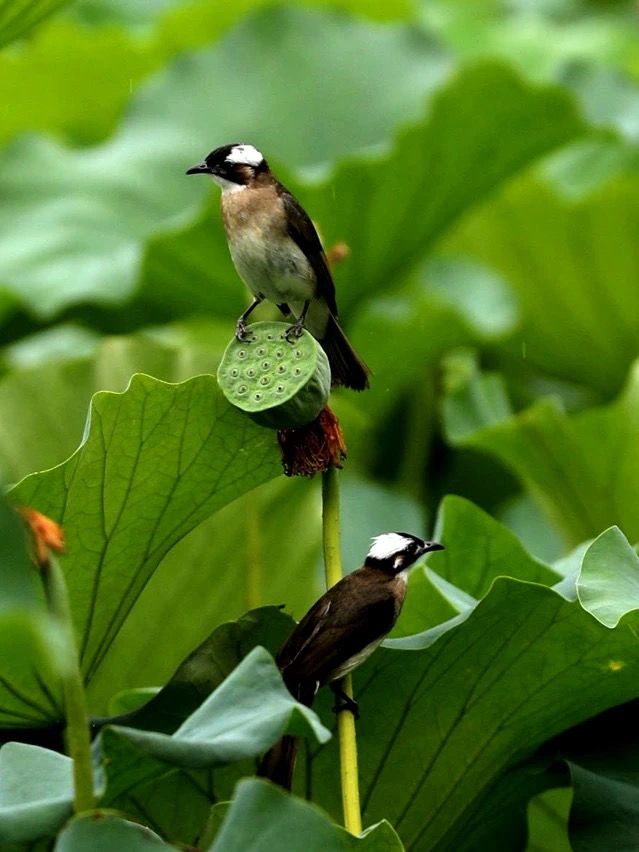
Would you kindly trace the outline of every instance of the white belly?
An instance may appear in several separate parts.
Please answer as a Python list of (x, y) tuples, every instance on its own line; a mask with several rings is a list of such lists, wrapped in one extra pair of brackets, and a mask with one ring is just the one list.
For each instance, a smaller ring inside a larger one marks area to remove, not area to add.
[(303, 253), (292, 240), (264, 240), (259, 230), (244, 229), (228, 242), (231, 256), (238, 273), (249, 289), (256, 296), (261, 296), (272, 302), (279, 304), (293, 301), (302, 302), (313, 298), (315, 288), (314, 275), (311, 267)]

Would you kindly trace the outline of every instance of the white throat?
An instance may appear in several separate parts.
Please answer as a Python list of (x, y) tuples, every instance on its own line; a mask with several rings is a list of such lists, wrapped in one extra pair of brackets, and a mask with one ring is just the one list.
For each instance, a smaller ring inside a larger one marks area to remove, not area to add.
[(224, 178), (217, 175), (211, 175), (212, 180), (221, 187), (223, 193), (232, 193), (247, 189), (246, 184), (240, 184), (233, 181), (229, 181)]

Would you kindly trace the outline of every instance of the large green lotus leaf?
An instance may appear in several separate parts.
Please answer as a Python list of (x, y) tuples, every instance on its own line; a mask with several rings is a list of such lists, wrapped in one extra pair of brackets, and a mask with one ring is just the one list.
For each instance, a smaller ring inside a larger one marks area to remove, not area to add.
[[(10, 146), (0, 160), (0, 184), (4, 200), (0, 246), (0, 279), (31, 312), (46, 318), (72, 303), (92, 301), (113, 305), (128, 299), (138, 278), (145, 242), (154, 235), (190, 221), (206, 194), (210, 182), (185, 177), (184, 170), (218, 144), (239, 138), (249, 139), (292, 166), (313, 165), (365, 146), (385, 142), (400, 122), (418, 116), (427, 90), (441, 79), (444, 63), (427, 38), (402, 25), (377, 26), (332, 13), (289, 8), (265, 10), (248, 18), (211, 49), (183, 56), (135, 96), (121, 130), (103, 145), (75, 151), (38, 136), (22, 137)], [(296, 86), (290, 86), (290, 67), (296, 67)], [(374, 99), (376, 110), (365, 108)]]
[[(230, 796), (233, 785), (242, 776), (253, 774), (256, 760), (286, 731), (324, 741), (330, 736), (312, 711), (295, 701), (285, 686), (271, 656), (260, 646), (251, 651), (172, 735), (130, 727), (108, 727), (100, 736), (101, 756), (108, 778), (106, 805), (135, 811), (139, 809), (143, 816), (150, 811), (156, 814), (151, 825), (155, 826), (161, 813), (160, 806), (168, 807), (167, 794), (190, 800), (191, 813), (186, 824), (183, 816), (179, 817), (185, 833), (180, 836), (171, 828), (170, 837), (195, 842), (211, 803), (221, 796)], [(227, 658), (237, 658), (241, 651), (238, 645), (220, 647), (225, 632), (220, 628), (205, 648), (181, 666), (183, 680), (181, 684), (175, 679), (164, 690), (166, 703), (175, 702), (174, 712), (185, 707), (183, 690), (188, 686), (201, 692), (221, 675), (213, 652), (223, 652), (223, 665)], [(133, 724), (153, 722), (153, 709), (143, 719), (139, 713), (123, 721)], [(207, 772), (167, 772), (166, 762), (189, 769), (206, 768)], [(249, 628), (260, 624), (249, 621), (244, 625)]]
[(557, 530), (530, 495), (522, 493), (508, 500), (498, 509), (498, 519), (514, 533), (530, 553), (548, 564), (560, 558), (564, 552), (563, 542)]
[[(217, 800), (217, 783), (224, 770), (185, 771), (178, 769), (167, 769), (166, 764), (158, 764), (160, 771), (155, 771), (150, 779), (142, 782), (107, 806), (149, 827), (166, 840), (177, 844), (182, 850), (185, 846), (199, 848), (203, 828), (207, 821), (212, 804)], [(120, 745), (128, 749), (129, 757), (138, 763), (151, 763), (151, 758), (144, 756), (127, 741), (120, 739)], [(243, 765), (243, 775), (252, 774), (254, 767)], [(235, 773), (233, 781), (229, 786), (231, 792), (237, 777)]]
[(400, 852), (404, 848), (392, 827), (385, 820), (371, 827), (360, 837), (355, 837), (333, 822), (317, 808), (301, 799), (289, 796), (270, 783), (255, 779), (241, 782), (209, 852), (268, 852), (275, 848), (286, 848), (287, 852), (345, 852), (359, 849), (374, 852)]
[[(325, 589), (321, 557), (321, 514), (319, 482), (281, 477), (238, 500), (199, 526), (167, 555), (133, 608), (91, 688), (98, 706), (104, 707), (116, 688), (164, 684), (179, 663), (221, 623), (240, 616), (246, 609), (264, 604), (283, 605), (299, 619)], [(349, 467), (341, 478), (342, 549), (345, 572), (361, 566), (373, 535), (393, 529), (407, 529), (423, 535), (421, 510), (413, 500), (392, 490), (357, 477), (348, 461)], [(415, 630), (422, 630), (428, 623), (416, 621)], [(192, 613), (186, 624), (183, 612)]]
[[(193, 194), (193, 179), (184, 179), (183, 170), (218, 144), (239, 139), (250, 140), (290, 167), (317, 165), (369, 145), (385, 143), (400, 123), (416, 118), (422, 111), (425, 93), (441, 80), (450, 63), (431, 40), (412, 27), (394, 24), (376, 25), (356, 17), (337, 13), (323, 2), (321, 10), (298, 6), (262, 8), (243, 19), (215, 45), (197, 53), (186, 54), (155, 79), (134, 101), (121, 135), (130, 139), (153, 126), (162, 136), (168, 132), (178, 147), (172, 152), (164, 147), (169, 137), (158, 143), (179, 171), (180, 183), (192, 186), (182, 197)], [(218, 14), (200, 4), (209, 21), (214, 22)], [(186, 9), (182, 26), (196, 24)], [(376, 111), (365, 109), (371, 98), (375, 99)], [(291, 86), (291, 64), (296, 70), (295, 86)], [(195, 151), (193, 145), (199, 140), (204, 149)], [(140, 164), (147, 161), (140, 150)]]
[(62, 560), (69, 591), (85, 678), (89, 685), (133, 604), (166, 553), (181, 538), (204, 519), (245, 492), (274, 477), (279, 472), (279, 457), (273, 432), (260, 429), (225, 402), (212, 376), (200, 376), (174, 386), (140, 374), (134, 376), (124, 394), (101, 392), (93, 398), (84, 442), (68, 461), (51, 470), (29, 476), (15, 489), (13, 498), (39, 509), (65, 527), (67, 555)]
[[(559, 783), (568, 783), (567, 772), (563, 772), (560, 778), (548, 768), (548, 760), (533, 759), (508, 771), (489, 787), (465, 828), (464, 835), (454, 847), (461, 852), (475, 852), (479, 850), (498, 850), (504, 852), (568, 852), (560, 847), (544, 847), (543, 842), (538, 846), (534, 845), (533, 832), (536, 827), (535, 813), (530, 814), (530, 807), (540, 795), (540, 791), (545, 791)], [(567, 836), (566, 820), (563, 821), (563, 835)], [(527, 820), (526, 807), (529, 803), (529, 812)], [(540, 835), (536, 832), (535, 839)]]
[(0, 48), (25, 35), (44, 20), (70, 2), (70, 0), (6, 0), (0, 8)]
[(444, 372), (442, 408), (446, 437), (454, 445), (463, 444), (466, 439), (478, 430), (506, 419), (513, 414), (513, 409), (508, 393), (506, 381), (501, 374), (491, 373), (482, 373), (477, 362), (476, 353), (463, 350), (449, 354), (443, 361)]
[(174, 850), (178, 848), (166, 843), (156, 834), (142, 825), (126, 820), (115, 814), (101, 811), (87, 813), (73, 819), (59, 835), (55, 844), (54, 852), (114, 852), (114, 850), (126, 850), (126, 852), (160, 852), (160, 850)]
[(71, 814), (73, 809), (73, 791), (72, 760), (68, 757), (46, 749), (10, 741), (0, 749), (0, 844), (4, 844), (31, 841), (43, 836), (55, 833)]
[(505, 7), (498, 3), (450, 2), (446, 0), (435, 0), (422, 10), (423, 21), (447, 44), (461, 55), (474, 58), (499, 56), (535, 79), (566, 79), (575, 68), (578, 72), (586, 64), (601, 64), (607, 68), (613, 66), (635, 70), (639, 61), (636, 33), (636, 21), (631, 7), (622, 4), (610, 6), (581, 4), (577, 6), (566, 4), (529, 6), (521, 4)]
[(26, 369), (32, 367), (48, 365), (53, 361), (68, 361), (93, 355), (97, 349), (102, 339), (100, 332), (71, 321), (60, 323), (45, 329), (29, 333), (3, 347), (0, 355), (2, 367), (6, 371)]
[[(615, 631), (603, 627), (576, 603), (570, 603), (549, 588), (504, 578), (495, 580), (489, 593), (464, 620), (432, 644), (426, 633), (421, 651), (418, 639), (395, 640), (392, 649), (382, 648), (355, 675), (355, 695), (360, 705), (358, 736), (364, 821), (369, 823), (384, 816), (394, 825), (405, 844), (412, 849), (457, 848), (480, 807), (488, 807), (484, 795), (505, 772), (529, 756), (544, 740), (603, 710), (638, 695), (639, 653), (628, 616)], [(332, 779), (335, 769), (332, 745), (316, 751), (312, 760), (313, 799), (337, 816), (340, 807)]]
[[(544, 750), (566, 775), (564, 782), (573, 785), (566, 803), (570, 808), (569, 822), (570, 848), (583, 852), (605, 851), (622, 848), (633, 849), (639, 827), (639, 776), (637, 771), (639, 748), (637, 733), (636, 717), (639, 701), (634, 700), (609, 710), (567, 731), (547, 744)], [(624, 660), (616, 660), (615, 664), (624, 665)], [(567, 808), (562, 807), (562, 818)]]
[(571, 846), (577, 852), (607, 851), (620, 848), (633, 849), (639, 827), (639, 782), (638, 765), (639, 741), (637, 736), (636, 717), (639, 702), (633, 701), (613, 709), (568, 732), (553, 743), (556, 755), (564, 759), (570, 774), (574, 793), (569, 823)]
[[(577, 852), (612, 852), (619, 849), (632, 849), (636, 844), (637, 832), (639, 828), (639, 786), (636, 770), (632, 767), (599, 767), (595, 770), (581, 766), (573, 761), (568, 761), (574, 790), (574, 800), (570, 815), (570, 834), (571, 848)], [(629, 752), (636, 758), (636, 747)]]
[(239, 662), (249, 655), (257, 646), (264, 648), (274, 657), (296, 623), (277, 607), (262, 607), (248, 612), (236, 621), (228, 621), (217, 626), (207, 638), (181, 662), (164, 687), (145, 703), (113, 723), (168, 734), (174, 733), (187, 718), (193, 714), (215, 689), (234, 672)]
[[(602, 528), (617, 524), (632, 542), (639, 539), (639, 524), (635, 508), (639, 499), (639, 470), (635, 462), (634, 449), (639, 439), (639, 365), (634, 365), (626, 387), (619, 397), (609, 405), (569, 416), (555, 399), (545, 398), (515, 415), (504, 416), (504, 407), (484, 405), (488, 383), (483, 377), (471, 377), (467, 385), (454, 390), (445, 406), (445, 419), (449, 440), (458, 445), (473, 447), (488, 452), (514, 471), (561, 531), (569, 544), (573, 545), (598, 535)], [(448, 417), (452, 401), (456, 412), (455, 420)]]
[[(411, 271), (433, 243), (457, 217), (530, 163), (585, 131), (571, 100), (557, 87), (538, 88), (523, 82), (504, 66), (488, 63), (462, 69), (436, 92), (426, 118), (399, 136), (391, 150), (352, 158), (337, 165), (330, 175), (312, 184), (282, 174), (319, 226), (326, 246), (344, 240), (352, 250), (347, 261), (335, 268), (339, 307), (343, 313), (364, 297), (391, 288)], [(185, 230), (155, 242), (146, 258), (143, 299), (181, 311), (194, 301), (207, 309), (238, 310), (231, 288), (237, 284), (228, 259), (217, 205)], [(436, 288), (435, 311), (443, 316), (435, 337), (458, 340), (458, 320), (445, 335), (451, 292), (469, 280), (469, 270), (460, 269), (449, 277), (460, 279), (457, 285)], [(479, 281), (480, 272), (470, 267), (481, 295), (470, 299), (462, 291), (467, 313), (488, 304), (496, 291), (492, 281)], [(414, 333), (420, 346), (427, 346), (432, 327), (418, 296)], [(273, 148), (273, 155), (283, 162), (280, 144)], [(489, 111), (482, 107), (488, 97), (494, 107)], [(376, 332), (362, 330), (362, 341)], [(493, 310), (494, 317), (504, 317), (503, 309)], [(377, 315), (389, 318), (382, 304)]]
[(449, 495), (441, 502), (433, 536), (435, 540), (445, 544), (446, 550), (431, 560), (436, 573), (476, 598), (483, 598), (496, 577), (505, 576), (550, 585), (557, 582), (559, 575), (546, 564), (528, 554), (516, 536), (480, 508), (464, 498)]
[[(240, 0), (232, 4), (211, 4), (206, 0), (179, 3), (145, 0), (136, 3), (115, 0), (110, 3), (73, 3), (69, 14), (40, 29), (17, 51), (5, 51), (0, 57), (0, 93), (6, 110), (0, 130), (0, 141), (7, 141), (21, 131), (41, 131), (68, 138), (75, 143), (90, 144), (104, 138), (111, 132), (140, 85), (152, 73), (184, 50), (207, 46), (252, 10), (271, 5), (271, 0)], [(363, 16), (389, 20), (407, 19), (410, 11), (410, 0), (395, 0), (391, 3), (380, 0), (335, 0), (331, 5)], [(316, 0), (315, 6), (326, 7), (324, 0)], [(72, 15), (81, 20), (81, 27), (71, 20)], [(297, 5), (310, 6), (309, 1)]]
[(272, 657), (264, 648), (256, 647), (180, 726), (172, 735), (132, 728), (116, 726), (113, 731), (153, 757), (171, 764), (195, 769), (219, 766), (261, 755), (286, 732), (298, 735), (312, 735), (318, 742), (325, 742), (331, 734), (321, 725), (314, 712), (294, 699), (286, 687)]
[(64, 717), (61, 685), (58, 679), (55, 657), (59, 644), (59, 636), (44, 612), (15, 612), (0, 616), (0, 653), (2, 661), (2, 670), (0, 674), (0, 726), (6, 728), (38, 726), (50, 721), (55, 722)]
[(578, 596), (582, 606), (607, 627), (614, 628), (629, 609), (639, 609), (639, 558), (621, 531), (615, 526), (600, 535), (588, 548), (583, 557), (576, 585)]
[(102, 733), (99, 741), (103, 758), (107, 766), (107, 789), (101, 803), (103, 807), (113, 808), (134, 818), (147, 825), (169, 841), (198, 846), (212, 804), (229, 799), (239, 779), (254, 774), (257, 761), (253, 759), (207, 770), (189, 770), (172, 767), (137, 748), (132, 742), (109, 728)]
[(358, 404), (375, 422), (395, 404), (402, 393), (414, 395), (415, 389), (425, 385), (427, 371), (435, 366), (443, 354), (460, 346), (493, 344), (512, 332), (516, 321), (516, 309), (510, 292), (505, 283), (489, 273), (486, 268), (457, 259), (435, 259), (428, 263), (410, 283), (391, 295), (371, 299), (358, 311), (349, 333), (355, 347), (361, 353), (372, 370), (373, 378), (370, 389)]
[[(337, 167), (329, 182), (299, 192), (304, 203), (321, 226), (326, 245), (344, 239), (351, 248), (350, 260), (336, 268), (335, 277), (342, 304), (347, 306), (375, 290), (383, 290), (408, 272), (437, 238), (441, 236), (462, 213), (479, 202), (501, 184), (545, 154), (585, 132), (572, 99), (558, 88), (532, 86), (515, 75), (508, 67), (497, 63), (482, 63), (462, 68), (433, 98), (427, 121), (403, 133), (390, 153), (373, 159), (345, 162)], [(486, 98), (491, 100), (492, 108), (485, 110)]]
[[(270, 0), (247, 0), (214, 8), (207, 2), (141, 3), (85, 4), (73, 3), (71, 12), (83, 22), (77, 27), (69, 15), (38, 31), (20, 51), (6, 52), (0, 59), (1, 89), (8, 108), (0, 133), (3, 142), (22, 130), (52, 132), (82, 143), (92, 142), (105, 136), (111, 131), (140, 82), (180, 52), (209, 44), (253, 10), (270, 5)], [(350, 11), (388, 19), (406, 18), (409, 4), (403, 0), (378, 5), (379, 15), (365, 0), (337, 1), (332, 6), (352, 6)], [(69, 86), (73, 86), (74, 98), (68, 98)], [(100, 100), (92, 96), (97, 88), (101, 94)], [(315, 5), (327, 6), (321, 1)]]
[(442, 623), (474, 607), (479, 599), (486, 594), (492, 582), (499, 576), (512, 576), (522, 580), (554, 585), (562, 576), (546, 564), (528, 554), (514, 534), (470, 501), (454, 495), (448, 495), (441, 501), (432, 538), (445, 545), (445, 550), (432, 556), (432, 569), (426, 564), (414, 568), (410, 577), (408, 591), (402, 612), (392, 637), (406, 636), (430, 629), (440, 632)]
[[(0, 54), (0, 94), (8, 109), (0, 131), (0, 141), (4, 144), (23, 131), (38, 131), (69, 139), (76, 143), (88, 144), (104, 137), (113, 129), (131, 95), (145, 75), (159, 66), (164, 54), (157, 39), (133, 38), (113, 27), (91, 30), (73, 25), (67, 20), (58, 20), (42, 28), (18, 51), (6, 51)], [(96, 90), (100, 92), (100, 98), (95, 97)]]
[(525, 359), (524, 364), (567, 380), (588, 385), (605, 395), (621, 386), (630, 363), (639, 353), (639, 296), (636, 285), (639, 274), (639, 262), (633, 250), (638, 218), (639, 177), (632, 171), (576, 200), (570, 200), (548, 183), (532, 177), (518, 182), (470, 217), (450, 242), (451, 249), (465, 251), (497, 271), (511, 283), (522, 310), (522, 324), (513, 340), (513, 352)]
[(537, 852), (571, 852), (572, 848), (568, 836), (568, 818), (572, 797), (572, 789), (554, 788), (539, 794), (530, 801), (527, 814), (528, 820), (528, 849)]
[[(226, 767), (196, 771), (167, 768), (166, 764), (139, 750), (134, 743), (107, 727), (100, 736), (102, 757), (107, 769), (107, 788), (104, 801), (106, 805), (136, 816), (168, 838), (199, 845), (200, 832), (212, 803), (229, 798), (238, 779), (254, 772), (255, 760), (244, 760)], [(154, 699), (136, 711), (119, 720), (119, 724), (151, 731), (173, 733), (236, 668), (240, 662), (258, 645), (265, 646), (274, 656), (295, 623), (276, 608), (262, 608), (248, 613), (236, 622), (228, 622), (217, 627), (208, 638), (181, 663), (167, 684)]]
[[(176, 341), (175, 345), (167, 345), (142, 337), (106, 338), (98, 347), (94, 355), (62, 361), (54, 359), (49, 363), (36, 362), (32, 367), (12, 371), (0, 379), (0, 465), (14, 481), (32, 471), (49, 468), (67, 458), (78, 445), (86, 418), (87, 409), (93, 393), (103, 390), (124, 391), (133, 373), (144, 372), (166, 381), (177, 382), (200, 373), (213, 372), (233, 330), (215, 324), (206, 324), (206, 346), (193, 345), (191, 341)], [(15, 423), (21, 423), (21, 429), (13, 428)]]

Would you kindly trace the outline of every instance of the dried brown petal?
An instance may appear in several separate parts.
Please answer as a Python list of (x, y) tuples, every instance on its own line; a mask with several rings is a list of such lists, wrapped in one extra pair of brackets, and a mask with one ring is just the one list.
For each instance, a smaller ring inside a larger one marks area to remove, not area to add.
[(278, 430), (278, 436), (285, 476), (312, 476), (319, 472), (323, 472), (331, 466), (341, 468), (342, 462), (346, 457), (346, 446), (339, 422), (330, 408), (326, 405), (314, 421), (301, 427)]

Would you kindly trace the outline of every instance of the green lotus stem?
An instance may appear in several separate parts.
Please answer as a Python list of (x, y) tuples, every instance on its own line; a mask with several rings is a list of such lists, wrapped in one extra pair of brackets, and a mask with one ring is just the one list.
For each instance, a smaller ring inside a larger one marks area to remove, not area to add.
[(255, 490), (245, 495), (246, 541), (246, 604), (249, 611), (262, 605), (262, 570), (260, 501)]
[[(344, 825), (349, 832), (355, 835), (361, 834), (362, 829), (358, 775), (357, 747), (354, 715), (348, 710), (341, 710), (338, 714), (338, 731), (340, 755), (340, 767)], [(329, 588), (339, 581), (342, 577), (340, 542), (339, 489), (337, 470), (331, 465), (322, 477), (323, 535), (323, 543), (326, 583)], [(342, 679), (341, 686), (345, 693), (352, 698), (352, 688), (351, 675)]]
[(75, 639), (68, 593), (63, 573), (55, 557), (50, 555), (46, 565), (41, 566), (43, 581), (50, 612), (57, 623), (61, 632), (62, 644), (60, 651), (59, 667), (62, 681), (66, 722), (66, 740), (67, 750), (73, 761), (74, 799), (74, 809), (76, 813), (94, 809), (95, 805), (89, 724), (84, 688)]

